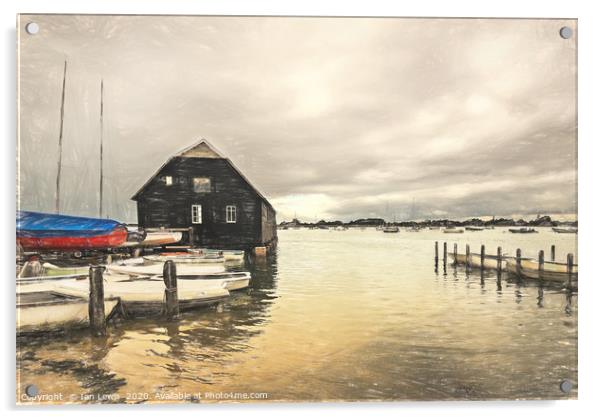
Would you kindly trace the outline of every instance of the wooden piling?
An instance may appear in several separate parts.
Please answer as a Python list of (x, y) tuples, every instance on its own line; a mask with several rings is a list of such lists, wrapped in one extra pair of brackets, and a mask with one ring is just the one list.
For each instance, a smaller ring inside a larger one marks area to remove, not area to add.
[(485, 260), (485, 245), (481, 245), (480, 260), (480, 269), (483, 270), (484, 270)]
[(556, 248), (555, 250), (555, 245), (551, 245), (551, 248), (550, 259), (553, 263), (555, 260), (555, 254)]
[(443, 247), (443, 266), (444, 270), (446, 270), (447, 262), (447, 242), (444, 242)]
[(101, 266), (91, 266), (89, 269), (89, 305), (88, 309), (89, 319), (89, 324), (91, 332), (94, 336), (106, 336), (106, 323), (104, 299), (103, 270), (105, 269)]
[(193, 248), (194, 246), (194, 230), (192, 226), (191, 225), (188, 229), (188, 239), (190, 248)]
[(254, 253), (256, 257), (264, 257), (264, 259), (267, 255), (267, 247), (263, 246), (259, 246), (254, 248)]
[(519, 247), (516, 251), (516, 263), (517, 269), (516, 267), (517, 272), (516, 273), (519, 279), (522, 277), (522, 263), (521, 261), (522, 253), (520, 248)]
[(567, 267), (568, 279), (569, 285), (572, 283), (572, 279), (574, 263), (574, 258), (572, 253), (568, 253), (570, 254), (567, 254)]
[(455, 267), (457, 264), (457, 243), (454, 243), (453, 252), (453, 263)]
[(177, 318), (179, 315), (179, 304), (177, 290), (177, 278), (176, 265), (174, 261), (170, 260), (165, 262), (163, 269), (163, 276), (165, 287), (164, 310), (167, 319), (170, 320)]
[(543, 280), (544, 264), (544, 251), (542, 250), (540, 250), (538, 256), (538, 269), (539, 279), (540, 281)]
[(439, 258), (438, 241), (435, 241), (435, 271), (438, 271)]
[(466, 251), (465, 249), (466, 255), (466, 270), (468, 271), (470, 267), (470, 247), (467, 243), (466, 246)]
[(498, 246), (497, 251), (497, 269), (498, 273), (501, 273), (502, 269), (502, 250), (501, 246)]

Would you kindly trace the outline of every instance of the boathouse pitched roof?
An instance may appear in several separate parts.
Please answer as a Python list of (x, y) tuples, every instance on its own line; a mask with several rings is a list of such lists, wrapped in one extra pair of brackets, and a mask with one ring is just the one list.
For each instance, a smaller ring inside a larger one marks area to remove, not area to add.
[(173, 155), (154, 173), (132, 197), (131, 199), (137, 201), (141, 193), (143, 192), (153, 179), (157, 177), (167, 164), (175, 158), (197, 158), (222, 159), (226, 161), (229, 165), (256, 194), (274, 211), (273, 207), (267, 199), (231, 161), (230, 159), (226, 157), (205, 139), (201, 139), (201, 140), (187, 147)]

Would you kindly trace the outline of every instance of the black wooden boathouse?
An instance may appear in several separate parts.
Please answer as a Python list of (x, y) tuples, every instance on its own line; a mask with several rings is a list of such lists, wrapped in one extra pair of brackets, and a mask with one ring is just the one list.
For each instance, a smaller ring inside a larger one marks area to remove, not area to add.
[(197, 246), (228, 249), (249, 249), (262, 246), (273, 247), (277, 242), (276, 212), (268, 201), (231, 162), (206, 141), (202, 140), (173, 156), (152, 176), (132, 198), (137, 202), (138, 223), (142, 227), (147, 228), (183, 229), (192, 227), (193, 237), (184, 237), (183, 241)]

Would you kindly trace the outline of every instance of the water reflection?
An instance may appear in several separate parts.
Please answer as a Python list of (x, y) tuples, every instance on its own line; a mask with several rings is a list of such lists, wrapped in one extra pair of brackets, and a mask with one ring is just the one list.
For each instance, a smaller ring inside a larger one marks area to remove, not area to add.
[[(253, 276), (249, 291), (236, 293), (221, 309), (184, 313), (178, 323), (142, 319), (114, 325), (105, 341), (91, 339), (87, 333), (25, 341), (18, 348), (18, 371), (23, 385), (33, 382), (40, 387), (69, 392), (115, 391), (122, 395), (135, 392), (182, 391), (193, 393), (199, 391), (266, 391), (272, 400), (409, 400), (511, 398), (565, 398), (557, 386), (561, 379), (577, 380), (576, 344), (577, 336), (577, 296), (563, 288), (520, 281), (501, 272), (438, 263), (433, 273), (433, 242), (442, 239), (437, 231), (391, 235), (369, 230), (340, 232), (283, 230), (277, 255), (246, 262)], [(510, 247), (517, 238), (494, 231), (478, 233), (481, 240)], [(542, 247), (537, 241), (530, 246), (521, 242), (526, 254)], [(549, 240), (544, 233), (520, 240)], [(573, 251), (568, 243), (557, 243), (559, 251)]]
[[(265, 324), (269, 321), (269, 309), (277, 297), (276, 288), (278, 279), (277, 258), (276, 254), (246, 264), (253, 277), (248, 290), (235, 292), (220, 310), (211, 310), (184, 312), (178, 321), (165, 321), (154, 319), (141, 319), (118, 322), (109, 329), (109, 335), (104, 338), (93, 338), (85, 331), (76, 331), (58, 335), (21, 336), (17, 342), (17, 366), (20, 383), (36, 382), (39, 388), (68, 393), (110, 394), (120, 392), (129, 387), (130, 391), (148, 391), (149, 387), (159, 391), (181, 387), (183, 382), (211, 384), (224, 379), (227, 374), (218, 372), (214, 367), (226, 364), (232, 353), (249, 350), (249, 340), (263, 332)], [(112, 402), (123, 402), (126, 398), (120, 397)], [(77, 402), (97, 402), (92, 399)], [(215, 371), (208, 371), (208, 364)], [(45, 381), (43, 377), (53, 377)]]

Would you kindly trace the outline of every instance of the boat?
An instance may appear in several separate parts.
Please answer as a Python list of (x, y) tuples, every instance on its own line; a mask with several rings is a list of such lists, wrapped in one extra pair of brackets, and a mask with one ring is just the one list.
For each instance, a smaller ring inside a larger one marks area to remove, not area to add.
[(126, 227), (128, 231), (126, 242), (123, 246), (133, 246), (138, 245), (145, 240), (147, 233), (142, 229), (138, 228), (138, 226), (132, 225), (127, 225)]
[[(146, 263), (125, 263), (119, 262), (108, 265), (107, 268), (110, 272), (117, 274), (132, 275), (162, 275), (163, 271), (163, 264), (161, 263), (150, 264)], [(220, 274), (225, 272), (225, 266), (222, 264), (177, 264), (177, 274), (197, 275)], [(143, 258), (136, 258), (141, 260)]]
[(383, 226), (382, 229), (383, 233), (397, 233), (400, 231), (398, 226)]
[(568, 234), (577, 234), (578, 230), (577, 228), (571, 227), (566, 228), (558, 227), (553, 227), (552, 230), (557, 233)]
[(462, 229), (454, 227), (446, 227), (443, 231), (444, 233), (449, 234), (457, 234), (464, 233), (464, 229)]
[(146, 232), (144, 238), (140, 241), (128, 240), (128, 242), (124, 243), (123, 247), (158, 247), (176, 243), (180, 242), (182, 238), (182, 232), (160, 231), (153, 231), (151, 232)]
[(429, 230), (440, 230), (440, 227), (436, 226), (431, 226), (430, 225)]
[[(84, 296), (76, 297), (56, 292), (24, 292), (17, 294), (17, 300), (16, 329), (18, 334), (41, 332), (49, 332), (88, 327), (89, 323), (88, 312), (88, 300)], [(107, 319), (111, 318), (114, 314), (120, 299), (115, 298), (107, 298), (105, 302), (105, 315)]]
[[(483, 262), (483, 267), (486, 269), (497, 269), (497, 256), (493, 255), (485, 255)], [(477, 268), (481, 268), (481, 259), (480, 254), (471, 253), (469, 257), (470, 266)], [(465, 265), (467, 259), (465, 254), (457, 254), (456, 256), (455, 263), (459, 265)], [(505, 258), (502, 258), (502, 264), (501, 268), (504, 269), (505, 265)], [(453, 263), (453, 253), (451, 257)]]
[(17, 211), (16, 222), (16, 231), (17, 243), (25, 250), (50, 251), (58, 250), (69, 251), (87, 249), (105, 249), (118, 247), (126, 241), (128, 232), (125, 225), (115, 220), (51, 214), (27, 211)]
[[(158, 315), (162, 313), (164, 304), (165, 283), (162, 278), (131, 279), (130, 277), (122, 275), (104, 275), (104, 296), (109, 299), (118, 297), (123, 313), (128, 317), (145, 317), (151, 315)], [(230, 294), (223, 280), (209, 281), (192, 281), (179, 281), (177, 291), (180, 310), (187, 310), (212, 306), (221, 302), (228, 298)], [(89, 280), (72, 280), (70, 281), (62, 281), (54, 285), (54, 292), (74, 297), (85, 297), (89, 292)]]
[[(219, 286), (231, 291), (239, 290), (248, 288), (251, 278), (251, 274), (248, 272), (225, 272), (227, 273), (205, 275), (189, 274), (177, 274), (178, 284), (183, 283), (180, 281), (203, 281), (205, 285)], [(164, 280), (159, 276), (147, 278), (150, 280)]]
[[(215, 284), (225, 284), (226, 289), (231, 290), (247, 288), (252, 275), (248, 272), (226, 272), (224, 264), (183, 264), (177, 266), (176, 272), (178, 280), (193, 280), (214, 281)], [(143, 258), (136, 258), (124, 261), (120, 263), (111, 264), (107, 266), (108, 274), (123, 275), (127, 275), (136, 279), (136, 277), (142, 277), (142, 279), (162, 279), (164, 265), (159, 263), (150, 265), (142, 263)]]
[(519, 234), (523, 234), (538, 233), (538, 231), (533, 228), (522, 227), (520, 228), (511, 228), (508, 230), (512, 233)]
[(416, 226), (412, 226), (414, 227), (410, 227), (406, 228), (406, 231), (409, 232), (420, 232), (421, 230), (421, 228)]
[(245, 251), (241, 250), (221, 250), (222, 253), (226, 262), (233, 261), (244, 261), (245, 255)]
[[(483, 269), (497, 269), (498, 263), (498, 259), (496, 255), (485, 255), (483, 261)], [(481, 268), (481, 258), (480, 254), (471, 254), (470, 259), (470, 265), (476, 267)], [(502, 257), (501, 264), (501, 270), (505, 269), (506, 263), (506, 258)]]
[[(88, 310), (88, 294), (75, 296), (63, 293), (54, 289), (54, 284), (76, 280), (75, 276), (65, 276), (43, 277), (21, 279), (17, 278), (16, 310), (16, 329), (18, 334), (38, 332), (49, 332), (88, 327), (89, 323)], [(105, 315), (108, 320), (116, 313), (119, 299), (105, 295)]]
[(466, 226), (465, 229), (467, 231), (483, 231), (484, 229), (484, 227), (472, 226)]
[(44, 271), (45, 277), (61, 275), (60, 276), (72, 275), (77, 276), (88, 275), (89, 271), (89, 265), (81, 266), (67, 266), (63, 267), (52, 264), (48, 262), (42, 263), (42, 266)]
[[(567, 282), (569, 279), (568, 268), (566, 263), (553, 262), (544, 262), (541, 274), (541, 279), (545, 281), (558, 282)], [(539, 262), (533, 259), (521, 259), (520, 276), (532, 279), (540, 279)], [(516, 258), (508, 258), (506, 262), (507, 271), (515, 275), (519, 275)], [(571, 276), (571, 281), (578, 281), (578, 265), (574, 264)]]
[(205, 254), (199, 255), (191, 254), (188, 252), (167, 252), (154, 255), (147, 255), (142, 257), (146, 263), (163, 263), (169, 260), (173, 261), (177, 264), (182, 264), (187, 263), (194, 264), (217, 263), (224, 263), (225, 259), (223, 255), (215, 254)]
[(188, 252), (194, 255), (219, 255), (223, 256), (226, 262), (233, 261), (244, 261), (245, 254), (245, 250), (228, 250), (206, 249), (188, 249)]

